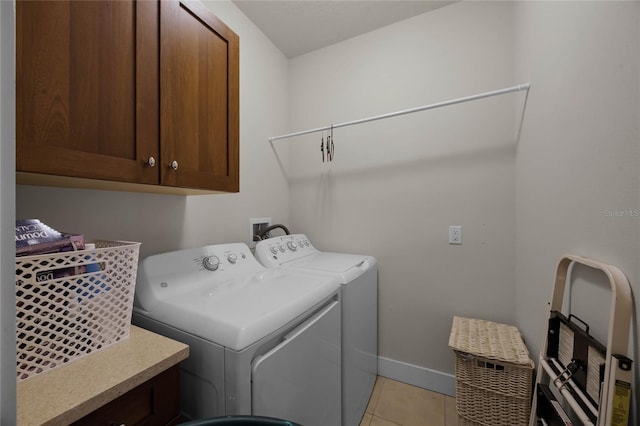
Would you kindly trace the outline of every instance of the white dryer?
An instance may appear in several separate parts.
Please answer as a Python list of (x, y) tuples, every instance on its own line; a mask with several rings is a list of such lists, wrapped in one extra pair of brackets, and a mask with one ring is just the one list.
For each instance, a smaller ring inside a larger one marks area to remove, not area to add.
[(341, 362), (340, 283), (335, 277), (316, 277), (295, 272), (268, 269), (258, 263), (244, 243), (207, 246), (150, 256), (139, 263), (132, 323), (190, 345), (190, 355), (181, 365), (181, 411), (187, 419), (197, 419), (226, 415), (251, 415), (283, 418), (308, 426), (335, 426), (341, 423)]
[(316, 249), (304, 234), (291, 234), (262, 240), (256, 244), (255, 253), (256, 257), (263, 265), (277, 270), (298, 271), (318, 276), (335, 277), (339, 279), (341, 284), (342, 334), (342, 426), (358, 426), (365, 411), (377, 377), (377, 339), (378, 309), (377, 298), (378, 276), (377, 261), (373, 256), (323, 252)]

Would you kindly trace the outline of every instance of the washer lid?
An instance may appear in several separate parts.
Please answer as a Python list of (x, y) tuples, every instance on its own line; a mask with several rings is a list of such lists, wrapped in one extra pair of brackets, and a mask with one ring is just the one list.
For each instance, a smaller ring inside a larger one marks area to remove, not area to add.
[(336, 278), (305, 275), (293, 271), (271, 270), (266, 269), (262, 272), (220, 283), (212, 283), (190, 287), (189, 291), (174, 293), (172, 297), (159, 300), (147, 314), (154, 319), (218, 344), (238, 351), (243, 349), (280, 328), (336, 292), (340, 286)]

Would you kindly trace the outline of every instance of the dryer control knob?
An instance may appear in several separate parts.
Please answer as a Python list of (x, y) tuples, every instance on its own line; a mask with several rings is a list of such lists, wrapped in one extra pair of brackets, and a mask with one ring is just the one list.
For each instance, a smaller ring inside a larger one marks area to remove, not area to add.
[(293, 241), (289, 241), (287, 244), (288, 248), (293, 251), (295, 251), (297, 249), (297, 245)]
[(272, 246), (270, 249), (270, 250), (273, 254), (277, 254), (277, 252), (278, 250), (276, 246)]
[(219, 258), (215, 255), (211, 255), (204, 258), (202, 263), (203, 263), (204, 268), (210, 271), (214, 271), (218, 269), (220, 262)]
[(227, 260), (232, 264), (235, 264), (237, 260), (237, 255), (235, 253), (231, 253), (227, 256)]
[(279, 245), (279, 249), (281, 253), (282, 252), (284, 253), (286, 249), (286, 246), (284, 245)]

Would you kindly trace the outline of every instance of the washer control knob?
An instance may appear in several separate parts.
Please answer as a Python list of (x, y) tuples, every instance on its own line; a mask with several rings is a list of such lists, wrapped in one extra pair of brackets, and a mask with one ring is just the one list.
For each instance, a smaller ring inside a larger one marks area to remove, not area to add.
[(297, 246), (295, 242), (291, 241), (290, 240), (287, 244), (288, 248), (293, 251), (295, 251), (297, 250)]
[(279, 247), (278, 247), (281, 253), (282, 252), (284, 253), (286, 249), (285, 245), (279, 245)]
[(202, 263), (203, 263), (204, 268), (210, 271), (216, 271), (219, 267), (220, 262), (219, 258), (215, 255), (211, 255), (204, 258)]
[(273, 254), (277, 254), (278, 250), (276, 246), (272, 246), (270, 249), (270, 250)]
[(227, 259), (231, 264), (235, 264), (237, 260), (237, 255), (234, 253), (230, 253), (229, 255), (228, 253)]

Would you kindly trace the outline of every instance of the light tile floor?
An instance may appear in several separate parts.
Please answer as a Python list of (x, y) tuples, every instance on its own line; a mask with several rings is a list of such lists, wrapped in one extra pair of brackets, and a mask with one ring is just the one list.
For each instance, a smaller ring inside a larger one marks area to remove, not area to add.
[(458, 426), (455, 404), (455, 398), (427, 390), (380, 376), (378, 376), (374, 389), (364, 416), (359, 426)]

